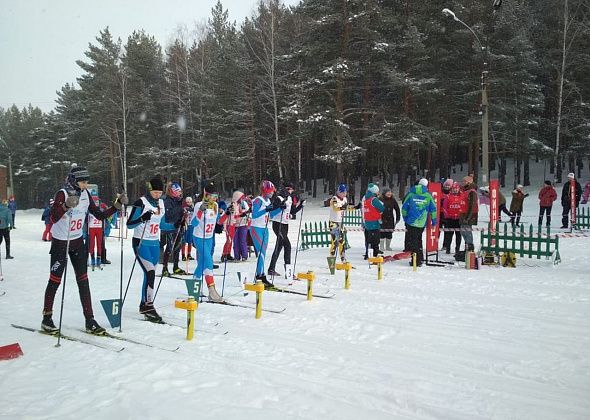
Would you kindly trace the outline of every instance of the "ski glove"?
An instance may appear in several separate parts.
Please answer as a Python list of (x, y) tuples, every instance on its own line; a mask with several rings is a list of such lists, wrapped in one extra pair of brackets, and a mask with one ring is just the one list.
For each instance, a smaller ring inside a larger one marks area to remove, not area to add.
[(117, 210), (121, 210), (122, 208), (122, 206), (126, 206), (127, 205), (129, 201), (127, 196), (126, 193), (123, 193), (119, 194), (113, 205)]
[(227, 215), (230, 215), (232, 213), (232, 209), (231, 206), (227, 208), (224, 213)]
[(266, 212), (270, 212), (276, 209), (275, 206), (271, 205), (268, 205), (265, 209)]
[(203, 201), (200, 206), (199, 209), (199, 211), (203, 212), (206, 211), (209, 206), (209, 203), (205, 201)]
[(152, 212), (151, 211), (147, 211), (147, 212), (143, 214), (140, 218), (140, 219), (142, 222), (146, 222), (150, 220), (152, 216)]
[(70, 195), (66, 198), (65, 202), (65, 206), (69, 209), (77, 206), (79, 202), (79, 197), (76, 195)]

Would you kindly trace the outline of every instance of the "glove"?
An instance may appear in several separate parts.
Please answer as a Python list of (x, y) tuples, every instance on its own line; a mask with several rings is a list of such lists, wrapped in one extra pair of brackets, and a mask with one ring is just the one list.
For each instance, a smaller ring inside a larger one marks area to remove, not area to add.
[(210, 204), (206, 201), (203, 201), (200, 206), (199, 209), (199, 211), (203, 212), (208, 209), (209, 205)]
[(66, 198), (65, 205), (68, 209), (69, 209), (77, 206), (79, 202), (79, 197), (76, 195), (70, 195)]
[(145, 213), (140, 217), (140, 219), (142, 222), (146, 222), (150, 220), (152, 216), (152, 212), (150, 211), (149, 211)]
[(302, 200), (299, 205), (300, 207), (304, 207), (306, 202), (306, 200)]
[(270, 205), (266, 207), (265, 210), (266, 212), (270, 212), (276, 209), (275, 208), (273, 205)]
[(226, 215), (230, 215), (232, 213), (232, 209), (231, 206), (227, 208), (224, 213)]
[(283, 201), (279, 204), (278, 208), (282, 209), (282, 210), (286, 209), (287, 205), (285, 201)]
[(117, 210), (121, 210), (124, 205), (125, 207), (128, 203), (129, 202), (128, 197), (126, 194), (127, 193), (123, 193), (119, 194), (113, 205)]

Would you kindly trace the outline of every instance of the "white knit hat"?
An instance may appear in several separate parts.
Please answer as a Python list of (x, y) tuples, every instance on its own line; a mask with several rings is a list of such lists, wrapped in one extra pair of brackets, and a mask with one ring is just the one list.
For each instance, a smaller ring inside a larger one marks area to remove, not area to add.
[(379, 192), (379, 188), (376, 184), (370, 183), (368, 186), (368, 191), (374, 194), (378, 194)]
[(575, 179), (575, 174), (573, 173), (569, 173), (567, 177), (571, 179)]
[(419, 184), (425, 187), (429, 186), (428, 185), (428, 180), (424, 178), (422, 178), (419, 180)]

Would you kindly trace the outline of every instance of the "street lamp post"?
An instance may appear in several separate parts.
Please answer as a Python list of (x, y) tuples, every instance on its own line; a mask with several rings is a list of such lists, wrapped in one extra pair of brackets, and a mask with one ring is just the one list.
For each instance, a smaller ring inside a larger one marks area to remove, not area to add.
[(487, 51), (481, 42), (479, 38), (473, 29), (457, 17), (454, 12), (447, 8), (444, 8), (442, 13), (453, 18), (457, 22), (458, 22), (468, 29), (474, 36), (478, 43), (483, 56), (483, 66), (481, 78), (481, 94), (482, 98), (481, 102), (482, 112), (482, 185), (488, 185), (489, 167), (489, 145), (488, 132), (489, 118), (488, 111), (489, 107), (487, 87), (487, 64), (486, 55)]
[(2, 137), (0, 137), (0, 143), (6, 148), (8, 155), (8, 164), (9, 178), (10, 186), (9, 190), (7, 187), (7, 198), (14, 194), (14, 187), (12, 173), (12, 169), (11, 152), (9, 147)]

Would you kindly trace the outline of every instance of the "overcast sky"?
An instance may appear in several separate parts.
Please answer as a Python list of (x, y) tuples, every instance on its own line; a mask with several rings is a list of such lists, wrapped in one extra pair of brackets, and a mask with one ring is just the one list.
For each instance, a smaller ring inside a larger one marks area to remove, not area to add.
[[(143, 29), (158, 40), (164, 48), (180, 24), (193, 29), (196, 22), (205, 22), (217, 0), (0, 0), (0, 107), (7, 108), (14, 103), (20, 108), (31, 104), (47, 111), (54, 109), (57, 91), (67, 82), (74, 83), (81, 72), (75, 61), (79, 59), (87, 59), (84, 55), (89, 43), (93, 43), (100, 30), (108, 26), (115, 39), (120, 37), (124, 43), (133, 30)], [(222, 0), (222, 4), (229, 12), (230, 19), (240, 22), (254, 11), (257, 0)], [(300, 0), (282, 0), (287, 5), (297, 4)]]

